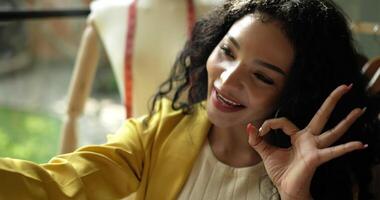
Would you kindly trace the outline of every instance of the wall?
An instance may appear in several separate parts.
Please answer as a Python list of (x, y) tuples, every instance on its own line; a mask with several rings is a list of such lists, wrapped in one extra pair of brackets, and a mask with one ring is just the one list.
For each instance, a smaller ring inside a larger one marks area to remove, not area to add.
[[(379, 30), (380, 28), (380, 0), (335, 0), (336, 3), (342, 7), (344, 11), (348, 14), (352, 21), (366, 21), (379, 24)], [(380, 56), (380, 35), (376, 36), (375, 35), (361, 34), (355, 34), (355, 38), (357, 41), (358, 47), (364, 54), (370, 58), (376, 56)]]

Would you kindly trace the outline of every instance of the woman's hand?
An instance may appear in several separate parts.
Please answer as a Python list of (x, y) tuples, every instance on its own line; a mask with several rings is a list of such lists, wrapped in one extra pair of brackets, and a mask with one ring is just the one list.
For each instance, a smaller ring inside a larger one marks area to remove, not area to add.
[[(358, 141), (354, 141), (339, 145), (330, 147), (330, 146), (341, 137), (354, 122), (359, 117), (363, 114), (364, 109), (357, 108), (353, 110), (337, 125), (332, 129), (322, 133), (321, 132), (334, 108), (341, 97), (350, 90), (351, 86), (342, 85), (335, 89), (325, 101), (318, 111), (307, 126), (301, 130), (285, 118), (278, 118), (265, 121), (262, 126), (258, 131), (250, 123), (247, 127), (247, 131), (249, 136), (249, 144), (260, 154), (268, 174), (280, 193), (281, 199), (290, 199), (294, 200), (299, 199), (312, 199), (310, 193), (310, 188), (311, 180), (318, 166), (330, 160), (355, 150), (366, 148), (367, 146)], [(273, 146), (263, 140), (263, 136), (268, 133), (272, 129), (282, 129), (284, 133), (290, 136), (292, 146), (289, 148), (281, 148)]]

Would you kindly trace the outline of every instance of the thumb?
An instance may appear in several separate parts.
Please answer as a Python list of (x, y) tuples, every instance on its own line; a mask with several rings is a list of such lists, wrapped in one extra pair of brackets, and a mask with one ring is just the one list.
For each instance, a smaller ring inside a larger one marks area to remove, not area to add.
[(259, 136), (257, 129), (250, 123), (247, 126), (246, 130), (248, 135), (248, 142), (251, 147), (256, 150), (263, 160), (269, 156), (272, 152), (276, 150), (276, 147), (273, 146), (269, 144), (265, 141), (263, 137)]

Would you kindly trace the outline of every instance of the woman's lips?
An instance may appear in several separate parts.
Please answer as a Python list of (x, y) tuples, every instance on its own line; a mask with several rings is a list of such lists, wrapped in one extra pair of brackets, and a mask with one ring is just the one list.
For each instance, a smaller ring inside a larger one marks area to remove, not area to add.
[(242, 105), (231, 100), (226, 98), (219, 94), (215, 88), (213, 88), (211, 94), (211, 99), (214, 106), (219, 110), (223, 112), (236, 112), (241, 110), (245, 108), (246, 107)]

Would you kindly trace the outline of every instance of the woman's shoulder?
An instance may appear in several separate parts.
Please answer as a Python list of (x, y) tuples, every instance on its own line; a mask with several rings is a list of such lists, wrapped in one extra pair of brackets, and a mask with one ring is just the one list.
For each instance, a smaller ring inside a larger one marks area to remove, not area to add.
[(196, 123), (205, 123), (208, 121), (206, 111), (202, 103), (198, 103), (193, 105), (191, 111), (186, 112), (182, 109), (176, 109), (174, 108), (171, 100), (167, 99), (163, 99), (158, 102), (157, 108), (157, 112), (156, 112), (150, 116), (145, 116), (139, 119), (143, 124), (147, 125), (148, 129), (151, 128), (156, 128), (158, 132), (171, 132), (174, 128), (179, 129), (189, 128)]
[(192, 111), (193, 112), (187, 113), (180, 109), (174, 109), (172, 105), (172, 101), (168, 99), (162, 99), (156, 104), (157, 110), (153, 114), (149, 115), (145, 115), (140, 117), (127, 119), (123, 124), (121, 128), (117, 131), (116, 135), (123, 135), (131, 138), (131, 135), (136, 135), (133, 137), (139, 137), (142, 139), (157, 139), (157, 137), (167, 137), (175, 130), (177, 133), (178, 131), (187, 132), (184, 130), (192, 129), (193, 131), (195, 127), (195, 129), (201, 131), (204, 129), (203, 126), (208, 126), (209, 122), (208, 121), (206, 112), (202, 103), (194, 104)]

